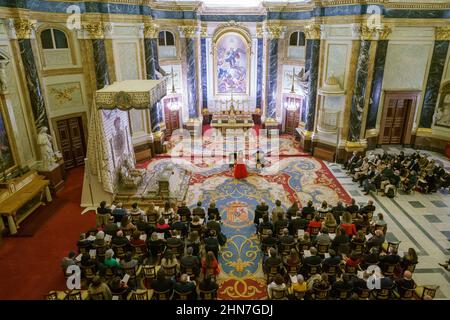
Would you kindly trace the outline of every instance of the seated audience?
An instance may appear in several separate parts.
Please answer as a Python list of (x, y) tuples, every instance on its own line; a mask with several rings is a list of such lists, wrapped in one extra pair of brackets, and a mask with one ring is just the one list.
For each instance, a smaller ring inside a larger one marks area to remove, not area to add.
[(92, 300), (111, 300), (112, 298), (111, 290), (110, 289), (106, 283), (102, 282), (100, 277), (99, 276), (95, 276), (89, 286), (88, 291), (89, 299)]
[(285, 291), (285, 295), (287, 296), (287, 287), (285, 282), (284, 281), (283, 277), (279, 274), (275, 276), (273, 280), (268, 286), (267, 293), (268, 291), (268, 298), (271, 299), (273, 298), (273, 292), (274, 290), (279, 291)]

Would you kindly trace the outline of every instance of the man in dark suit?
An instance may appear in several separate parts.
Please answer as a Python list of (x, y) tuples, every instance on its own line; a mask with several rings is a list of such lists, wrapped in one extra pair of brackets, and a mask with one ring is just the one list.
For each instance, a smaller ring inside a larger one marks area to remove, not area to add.
[(116, 223), (114, 223), (114, 219), (111, 217), (110, 221), (104, 226), (103, 230), (105, 233), (106, 234), (113, 236), (115, 236), (117, 232), (119, 229)]
[(416, 286), (415, 282), (412, 278), (412, 274), (410, 271), (406, 270), (403, 274), (403, 278), (396, 280), (395, 281), (395, 282), (397, 286), (398, 294), (399, 292), (400, 296), (403, 296), (406, 291), (406, 289), (414, 289)]
[(171, 227), (173, 230), (177, 230), (182, 236), (186, 236), (188, 232), (188, 228), (186, 223), (182, 222), (181, 219), (180, 214), (179, 216), (178, 214), (174, 216), (174, 221), (171, 226)]
[(278, 246), (279, 241), (278, 240), (276, 237), (273, 237), (273, 232), (269, 230), (267, 236), (262, 239), (261, 248), (262, 251), (265, 252), (269, 249), (267, 248), (277, 248)]
[(265, 273), (267, 273), (271, 270), (269, 269), (273, 267), (279, 266), (279, 273), (281, 270), (282, 261), (281, 259), (278, 255), (276, 250), (274, 248), (270, 248), (269, 251), (269, 255), (265, 260), (263, 264), (263, 268)]
[(124, 235), (122, 230), (119, 230), (116, 235), (116, 236), (112, 238), (111, 243), (112, 245), (119, 246), (125, 245), (129, 246), (129, 241)]
[(200, 200), (198, 203), (197, 201), (197, 206), (193, 209), (192, 214), (192, 215), (197, 216), (202, 219), (205, 219), (206, 212), (204, 208), (202, 207), (202, 203)]
[(266, 214), (262, 216), (263, 222), (259, 224), (258, 229), (258, 233), (262, 234), (264, 228), (265, 229), (274, 231), (273, 230), (273, 225), (269, 220), (268, 214)]
[(256, 206), (254, 217), (254, 223), (257, 225), (259, 225), (259, 219), (263, 217), (264, 214), (268, 214), (268, 212), (269, 208), (265, 202), (266, 201), (262, 201), (261, 203)]
[(155, 230), (155, 228), (145, 221), (145, 216), (141, 216), (143, 215), (139, 216), (139, 220), (136, 222), (136, 226), (139, 231), (142, 231), (149, 235)]
[(302, 216), (303, 218), (312, 217), (314, 214), (316, 210), (313, 205), (313, 203), (310, 199), (307, 203), (307, 206), (303, 207), (302, 210)]
[(175, 230), (172, 231), (172, 236), (166, 239), (166, 243), (168, 247), (184, 247), (184, 243), (180, 236), (179, 231)]
[(289, 223), (289, 228), (290, 234), (294, 235), (298, 234), (298, 230), (306, 230), (306, 229), (308, 225), (308, 221), (302, 217), (302, 213), (299, 211), (298, 211), (296, 216), (292, 218), (292, 219)]
[(177, 213), (180, 217), (182, 221), (187, 221), (187, 222), (191, 220), (191, 213), (190, 209), (186, 206), (186, 202), (184, 200), (179, 208), (178, 207)]
[(127, 210), (124, 208), (123, 207), (122, 203), (118, 203), (116, 207), (112, 212), (112, 216), (114, 217), (114, 223), (121, 222), (122, 218), (126, 215), (127, 215)]
[(180, 263), (181, 272), (184, 273), (186, 272), (186, 268), (192, 268), (196, 276), (198, 276), (200, 271), (200, 261), (199, 257), (195, 256), (193, 256), (193, 248), (189, 246), (186, 250), (186, 255), (181, 258)]
[(284, 228), (282, 232), (283, 233), (281, 237), (280, 238), (280, 244), (285, 245), (289, 245), (294, 243), (295, 241), (294, 237), (293, 236), (289, 234), (289, 232), (288, 228)]
[(340, 224), (340, 218), (342, 215), (346, 210), (346, 209), (343, 205), (342, 201), (338, 201), (336, 206), (332, 208), (332, 210), (331, 211), (338, 225)]
[(189, 281), (188, 282), (188, 278), (187, 274), (182, 274), (180, 277), (179, 281), (174, 284), (174, 289), (176, 292), (183, 293), (189, 293), (188, 299), (191, 300), (195, 300), (197, 299), (197, 295), (195, 282)]
[(373, 201), (371, 200), (369, 200), (367, 204), (366, 206), (365, 204), (365, 206), (361, 208), (361, 213), (366, 214), (370, 212), (374, 212), (376, 209), (377, 208), (373, 205)]
[(277, 221), (274, 224), (274, 231), (275, 235), (279, 235), (280, 230), (284, 229), (289, 227), (289, 220), (285, 219), (283, 213), (279, 212), (278, 215)]
[(398, 256), (397, 251), (396, 249), (391, 247), (388, 255), (383, 255), (379, 257), (380, 265), (381, 269), (384, 271), (386, 270), (389, 265), (395, 265), (399, 263), (401, 259), (399, 255)]
[(220, 234), (221, 230), (221, 226), (219, 222), (217, 221), (216, 220), (216, 215), (214, 214), (212, 214), (209, 219), (208, 224), (207, 222), (206, 226), (208, 230), (214, 230), (216, 234), (216, 235)]
[(307, 257), (304, 258), (304, 265), (311, 265), (315, 266), (320, 265), (322, 261), (321, 257), (316, 253), (318, 253), (316, 248), (315, 247), (311, 247), (310, 250), (311, 256)]
[(359, 207), (356, 203), (355, 199), (353, 197), (351, 200), (351, 204), (346, 207), (346, 210), (353, 215), (354, 214), (358, 212), (359, 211)]
[(349, 245), (350, 241), (349, 237), (346, 232), (345, 229), (339, 228), (338, 227), (337, 232), (335, 237), (332, 241), (331, 246), (331, 248), (340, 254), (343, 253), (348, 253), (349, 249)]
[(354, 151), (350, 159), (345, 163), (343, 168), (347, 170), (349, 169), (350, 165), (354, 164), (358, 160), (358, 156), (356, 151)]
[(373, 247), (380, 248), (382, 244), (383, 244), (385, 240), (385, 237), (382, 230), (376, 230), (374, 236), (369, 239), (366, 243), (366, 249), (369, 250)]
[(166, 278), (166, 274), (163, 268), (160, 268), (157, 274), (157, 275), (156, 279), (152, 280), (151, 284), (151, 288), (156, 291), (160, 292), (164, 292), (168, 290), (170, 290), (170, 292), (169, 296), (173, 295), (172, 294), (173, 287), (173, 283), (170, 279)]
[(98, 227), (102, 227), (108, 223), (109, 222), (109, 218), (111, 213), (111, 209), (106, 207), (106, 201), (102, 201), (97, 209), (96, 222), (96, 226)]
[(322, 261), (322, 265), (325, 266), (339, 266), (341, 260), (340, 256), (336, 255), (336, 253), (333, 249), (329, 249), (329, 251), (328, 251), (330, 256)]
[(218, 259), (218, 254), (220, 245), (219, 242), (217, 238), (217, 233), (213, 230), (212, 229), (209, 233), (209, 235), (204, 241), (205, 246), (205, 250), (206, 252), (211, 251), (215, 254), (216, 259)]

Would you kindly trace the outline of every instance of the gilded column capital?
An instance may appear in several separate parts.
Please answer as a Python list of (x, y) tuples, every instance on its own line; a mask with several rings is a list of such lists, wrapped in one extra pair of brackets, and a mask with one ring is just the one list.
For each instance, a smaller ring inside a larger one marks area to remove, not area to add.
[(280, 25), (270, 24), (271, 25), (267, 25), (266, 28), (268, 35), (270, 39), (278, 39), (283, 37), (286, 29), (286, 27)]
[(306, 25), (304, 29), (306, 39), (320, 39), (321, 35), (321, 26), (318, 24), (309, 24), (311, 25)]
[(204, 38), (208, 36), (207, 29), (207, 27), (205, 26), (203, 26), (201, 27), (200, 36)]
[(261, 25), (257, 25), (256, 30), (256, 37), (259, 38), (263, 38), (264, 34), (264, 30), (262, 26)]
[(435, 32), (435, 40), (450, 40), (450, 27), (444, 26), (446, 27), (436, 27)]
[(179, 26), (178, 28), (182, 36), (186, 38), (193, 38), (197, 36), (199, 32), (199, 30), (198, 26), (192, 25), (188, 25), (190, 26)]
[(391, 27), (385, 25), (378, 28), (375, 30), (377, 31), (379, 38), (379, 40), (387, 40), (388, 36), (390, 35), (392, 31)]
[(94, 22), (88, 23), (83, 26), (84, 30), (88, 32), (91, 39), (103, 39), (104, 37), (104, 33), (105, 29), (103, 24), (100, 20), (99, 22)]
[(14, 19), (13, 25), (15, 30), (16, 36), (19, 39), (30, 39), (31, 37), (32, 32), (35, 28), (35, 22), (34, 22), (30, 20), (22, 19), (18, 18), (20, 19)]
[(362, 25), (360, 31), (360, 35), (363, 40), (373, 40), (375, 37), (377, 33), (377, 32), (376, 28), (367, 26), (368, 25)]
[(160, 26), (154, 22), (144, 23), (144, 38), (157, 38), (159, 33)]

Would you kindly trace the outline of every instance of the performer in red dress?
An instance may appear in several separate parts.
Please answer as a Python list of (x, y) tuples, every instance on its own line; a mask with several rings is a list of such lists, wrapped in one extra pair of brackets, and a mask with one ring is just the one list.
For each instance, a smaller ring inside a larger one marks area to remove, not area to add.
[(237, 179), (243, 179), (249, 176), (248, 175), (248, 174), (244, 160), (243, 154), (240, 152), (238, 156), (237, 161), (234, 167), (234, 177)]

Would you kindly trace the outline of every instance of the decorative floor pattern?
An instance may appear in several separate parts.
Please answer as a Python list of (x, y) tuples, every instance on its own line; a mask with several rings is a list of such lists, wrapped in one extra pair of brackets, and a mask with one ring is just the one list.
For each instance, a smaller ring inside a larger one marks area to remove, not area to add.
[[(316, 202), (320, 202), (324, 200), (335, 202), (339, 199), (349, 202), (350, 198), (325, 165), (321, 161), (308, 157), (287, 157), (278, 161), (261, 173), (257, 173), (250, 168), (250, 176), (243, 180), (234, 179), (226, 164), (210, 163), (205, 163), (201, 166), (197, 166), (185, 160), (176, 163), (192, 173), (189, 189), (187, 195), (187, 204), (193, 208), (198, 201), (202, 201), (206, 208), (213, 200), (219, 208), (223, 222), (222, 230), (228, 239), (227, 243), (221, 250), (220, 262), (222, 270), (219, 280), (220, 285), (219, 298), (224, 299), (261, 299), (266, 297), (266, 283), (262, 270), (261, 255), (253, 221), (254, 215), (253, 211), (257, 204), (263, 200), (272, 208), (276, 199), (280, 199), (285, 206), (289, 206), (294, 200), (303, 203), (310, 199)], [(174, 159), (160, 159), (149, 164), (148, 168), (152, 170)]]

